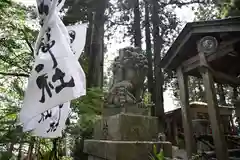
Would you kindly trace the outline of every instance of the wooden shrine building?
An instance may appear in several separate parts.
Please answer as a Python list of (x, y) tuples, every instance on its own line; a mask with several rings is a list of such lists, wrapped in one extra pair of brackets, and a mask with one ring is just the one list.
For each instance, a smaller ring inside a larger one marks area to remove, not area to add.
[(218, 20), (188, 23), (181, 32), (168, 51), (166, 55), (162, 60), (160, 64), (161, 67), (168, 71), (175, 71), (177, 75), (180, 90), (181, 108), (186, 149), (189, 157), (196, 152), (196, 142), (194, 141), (192, 123), (190, 112), (188, 90), (188, 77), (189, 75), (203, 78), (202, 79), (204, 84), (209, 118), (211, 126), (217, 160), (228, 160), (228, 151), (223, 131), (220, 126), (221, 123), (219, 109), (215, 91), (214, 82), (219, 83), (228, 84), (234, 86), (240, 85), (240, 77), (239, 79), (240, 71), (240, 17), (233, 18)]
[[(213, 139), (207, 135), (211, 135), (211, 127), (209, 122), (209, 118), (208, 109), (207, 103), (201, 102), (190, 102), (189, 107), (190, 116), (192, 121), (192, 125), (194, 134), (195, 134), (195, 138), (200, 139), (200, 137), (202, 137), (206, 138), (211, 141)], [(174, 145), (183, 147), (181, 143), (179, 138), (182, 137), (183, 133), (182, 116), (181, 112), (181, 108), (176, 108), (176, 109), (169, 111), (165, 113), (166, 131), (167, 140), (171, 142)], [(237, 134), (235, 128), (236, 130), (235, 125), (233, 119), (233, 113), (234, 107), (230, 106), (220, 105), (219, 108), (220, 117), (222, 125), (222, 128), (225, 135), (235, 136)], [(209, 151), (213, 148), (211, 144), (206, 145), (202, 144), (202, 140), (198, 140), (197, 142), (198, 146), (198, 149), (205, 151)], [(210, 146), (211, 148), (208, 147)]]

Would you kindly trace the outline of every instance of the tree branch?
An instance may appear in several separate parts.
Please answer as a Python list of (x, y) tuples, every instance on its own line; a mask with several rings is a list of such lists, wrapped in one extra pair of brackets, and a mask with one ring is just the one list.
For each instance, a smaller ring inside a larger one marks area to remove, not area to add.
[(23, 77), (29, 77), (29, 75), (24, 73), (10, 73), (4, 72), (0, 72), (0, 75), (9, 76)]
[(31, 44), (28, 39), (26, 32), (22, 29), (22, 31), (24, 35), (24, 39), (26, 42), (32, 53), (32, 56), (34, 56), (34, 50)]
[(170, 2), (166, 3), (161, 3), (165, 6), (164, 7), (168, 5), (178, 5), (176, 6), (181, 7), (185, 5), (196, 4), (196, 3), (199, 4), (209, 4), (201, 0), (193, 0), (186, 2), (174, 0), (170, 0)]
[[(4, 58), (4, 57), (0, 56), (0, 61), (1, 59), (4, 63), (5, 62), (10, 65), (16, 66), (20, 69), (27, 73), (28, 73), (28, 71), (20, 66), (18, 63), (13, 63), (12, 59), (7, 60), (5, 59)], [(13, 51), (13, 54), (15, 54), (15, 57), (16, 55)], [(9, 47), (8, 46), (8, 48), (9, 48)]]
[(110, 23), (111, 26), (116, 25), (127, 26), (131, 26), (131, 24), (128, 24), (122, 23), (119, 21), (113, 22), (112, 20), (108, 19), (108, 20), (111, 24)]

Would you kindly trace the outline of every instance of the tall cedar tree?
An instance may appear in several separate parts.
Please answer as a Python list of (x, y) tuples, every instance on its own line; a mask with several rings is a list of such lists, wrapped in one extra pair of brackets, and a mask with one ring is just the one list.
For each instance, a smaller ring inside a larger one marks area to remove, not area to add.
[(134, 43), (135, 47), (137, 47), (141, 48), (141, 28), (140, 23), (141, 19), (140, 12), (139, 4), (139, 0), (135, 0), (134, 9), (134, 22), (133, 26), (134, 34)]
[(109, 0), (105, 0), (101, 1), (97, 1), (96, 10), (93, 17), (92, 34), (91, 44), (89, 56), (88, 79), (87, 78), (88, 88), (95, 87), (103, 87), (103, 70), (104, 50), (104, 30), (105, 16), (104, 14), (107, 7), (108, 1)]
[(163, 96), (163, 80), (164, 82), (162, 70), (159, 66), (161, 59), (160, 53), (164, 43), (164, 41), (160, 35), (159, 34), (160, 30), (159, 29), (160, 21), (158, 13), (160, 6), (157, 0), (151, 0), (152, 6), (152, 18), (151, 18), (153, 26), (153, 33), (152, 31), (154, 46), (154, 75), (155, 79), (154, 84), (153, 101), (155, 105), (155, 116), (157, 116), (159, 120), (159, 132), (164, 132), (164, 126), (165, 124), (164, 119), (164, 115)]
[[(148, 73), (147, 77), (148, 81), (148, 92), (153, 93), (154, 84), (153, 81), (153, 74), (152, 57), (151, 40), (150, 24), (149, 11), (149, 4), (147, 0), (145, 0), (145, 35), (146, 51), (148, 62)], [(151, 115), (154, 115), (155, 113), (154, 105), (153, 107), (152, 105), (151, 111)], [(153, 101), (153, 100), (152, 96), (154, 95), (151, 95), (151, 101)]]

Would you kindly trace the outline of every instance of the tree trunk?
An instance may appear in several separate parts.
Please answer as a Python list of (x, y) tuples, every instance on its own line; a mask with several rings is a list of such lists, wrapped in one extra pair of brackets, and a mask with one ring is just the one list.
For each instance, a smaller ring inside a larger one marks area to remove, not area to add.
[(134, 41), (135, 47), (137, 47), (141, 48), (141, 36), (142, 38), (141, 34), (140, 17), (139, 1), (140, 0), (135, 0), (134, 9), (134, 22), (133, 26), (134, 36)]
[(89, 12), (88, 15), (89, 26), (87, 30), (86, 41), (84, 51), (85, 51), (85, 55), (88, 57), (89, 57), (91, 49), (92, 40), (92, 36), (93, 22), (93, 17), (94, 19), (93, 14), (92, 12)]
[(104, 26), (105, 18), (104, 14), (108, 3), (108, 0), (103, 0), (105, 1), (97, 1), (98, 3), (94, 17), (93, 21), (92, 36), (92, 43), (90, 48), (89, 59), (88, 78), (88, 84), (87, 84), (89, 88), (92, 87), (98, 87), (102, 88), (103, 84), (103, 68), (104, 50), (103, 46), (104, 32)]
[(33, 156), (33, 151), (35, 140), (35, 138), (31, 138), (31, 141), (29, 145), (27, 156), (27, 160), (31, 160)]
[[(11, 157), (13, 153), (14, 147), (16, 140), (15, 138), (17, 137), (12, 137), (11, 135), (11, 142), (9, 143), (7, 151), (8, 151), (8, 155)], [(11, 133), (12, 126), (11, 125), (8, 129), (8, 133)], [(15, 119), (15, 121), (16, 121), (16, 120)]]
[(21, 160), (22, 156), (22, 146), (23, 146), (21, 142), (20, 141), (19, 150), (18, 148), (18, 153), (17, 160)]
[[(153, 90), (154, 86), (152, 85), (154, 85), (153, 80), (153, 73), (152, 58), (151, 41), (150, 30), (149, 13), (149, 4), (146, 0), (145, 3), (145, 34), (146, 40), (145, 38), (146, 46), (146, 50), (148, 62), (148, 76), (147, 74), (148, 82), (148, 92), (152, 93), (151, 94), (151, 101), (153, 101)], [(151, 108), (151, 115), (153, 116), (155, 114), (155, 110), (153, 105)]]
[(84, 137), (80, 138), (82, 139), (75, 139), (74, 149), (72, 150), (73, 156), (72, 154), (73, 160), (83, 160), (87, 159), (88, 155), (83, 152), (84, 150)]
[(12, 155), (14, 147), (14, 144), (16, 143), (12, 142), (11, 142), (8, 148), (8, 151), (9, 155)]
[(238, 92), (237, 87), (233, 87), (233, 93), (232, 98), (233, 100), (237, 100), (238, 96)]
[(160, 38), (159, 31), (159, 25), (160, 20), (158, 15), (159, 7), (160, 7), (157, 1), (158, 0), (152, 0), (152, 16), (153, 32), (154, 50), (154, 66), (155, 88), (154, 96), (155, 104), (155, 115), (158, 117), (159, 121), (159, 132), (164, 132), (164, 126), (165, 124), (164, 119), (164, 115), (163, 96), (163, 80), (164, 82), (162, 70), (159, 66), (161, 59), (160, 53), (163, 45), (163, 40), (161, 36)]

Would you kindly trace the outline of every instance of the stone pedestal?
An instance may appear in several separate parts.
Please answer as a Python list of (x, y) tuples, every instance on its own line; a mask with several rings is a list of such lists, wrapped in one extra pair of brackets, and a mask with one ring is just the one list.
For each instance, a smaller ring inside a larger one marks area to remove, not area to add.
[(157, 118), (155, 117), (145, 116), (130, 114), (119, 114), (112, 116), (103, 118), (98, 121), (95, 126), (94, 131), (94, 139), (101, 140), (113, 140), (122, 141), (120, 140), (127, 141), (147, 141), (157, 139), (158, 131)]
[(84, 151), (92, 156), (92, 159), (97, 160), (105, 159), (108, 160), (148, 160), (149, 158), (150, 153), (152, 153), (154, 144), (155, 145), (159, 147), (157, 148), (162, 148), (164, 151), (164, 155), (167, 157), (172, 157), (172, 146), (170, 142), (162, 142), (142, 141), (120, 141), (100, 140), (86, 140), (85, 142)]
[(158, 134), (158, 128), (157, 121), (158, 121), (156, 117), (145, 116), (132, 114), (125, 114), (121, 113), (119, 114), (102, 118), (96, 124), (94, 130), (94, 140), (86, 140), (84, 146), (84, 152), (90, 155), (89, 160), (99, 160), (103, 159), (110, 160), (149, 160), (149, 154), (152, 153), (154, 144), (157, 147), (159, 152), (162, 148), (166, 157), (172, 157), (172, 146), (170, 142), (161, 142), (157, 140)]
[(148, 115), (149, 111), (149, 108), (144, 106), (138, 105), (127, 105), (127, 107), (119, 107), (108, 105), (103, 108), (103, 116), (105, 117), (115, 115), (121, 113), (133, 113), (137, 115)]

